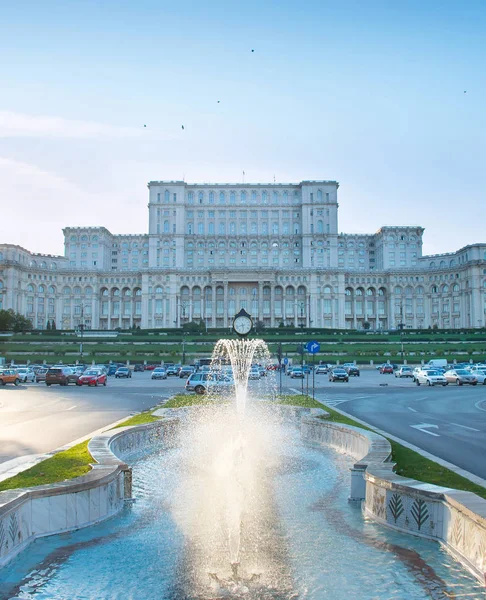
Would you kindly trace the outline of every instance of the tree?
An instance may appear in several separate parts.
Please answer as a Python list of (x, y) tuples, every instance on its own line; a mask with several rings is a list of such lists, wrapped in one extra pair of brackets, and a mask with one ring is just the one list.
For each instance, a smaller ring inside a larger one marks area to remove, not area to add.
[(31, 330), (33, 326), (31, 321), (19, 313), (14, 312), (11, 308), (7, 310), (0, 310), (0, 330), (7, 331), (21, 332), (22, 331)]
[(54, 320), (53, 320), (51, 324), (51, 328), (52, 330), (56, 330), (56, 324)]
[(48, 319), (46, 329), (49, 330), (51, 330), (51, 324), (49, 320)]
[(372, 327), (371, 326), (370, 322), (366, 321), (364, 322), (363, 323), (363, 328), (364, 330), (368, 330)]
[(257, 321), (256, 322), (254, 328), (255, 333), (260, 334), (258, 333), (262, 333), (265, 329), (265, 326), (263, 322), (264, 321), (259, 320)]

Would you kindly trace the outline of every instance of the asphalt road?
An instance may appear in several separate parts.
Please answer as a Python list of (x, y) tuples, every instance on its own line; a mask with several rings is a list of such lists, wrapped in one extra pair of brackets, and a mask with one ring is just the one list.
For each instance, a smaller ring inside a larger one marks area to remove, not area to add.
[(150, 379), (150, 372), (137, 373), (129, 380), (109, 377), (107, 386), (92, 387), (71, 385), (65, 387), (31, 383), (17, 386), (8, 385), (0, 388), (0, 464), (14, 458), (48, 452), (53, 450), (134, 413), (151, 407), (175, 393), (183, 390), (185, 379), (171, 378), (162, 381)]
[[(486, 479), (486, 386), (415, 387), (411, 381), (369, 370), (347, 383), (330, 383), (326, 375), (315, 375), (315, 397), (342, 410), (479, 476)], [(135, 373), (130, 380), (109, 378), (107, 386), (94, 388), (71, 386), (65, 387), (53, 386), (48, 388), (43, 384), (28, 384), (17, 387), (9, 386), (0, 388), (0, 463), (22, 456), (48, 452), (136, 412), (152, 407), (174, 394), (183, 391), (185, 379), (172, 378), (162, 381), (151, 381), (149, 372)], [(282, 376), (283, 392), (302, 391), (302, 382)], [(250, 382), (250, 387), (256, 391), (272, 379), (266, 378), (261, 382)], [(312, 377), (304, 381), (304, 391), (312, 392)], [(277, 374), (276, 383), (278, 388), (279, 379)]]
[[(362, 371), (360, 378), (352, 378), (349, 383), (330, 383), (325, 375), (316, 376), (316, 398), (340, 409), (482, 478), (486, 479), (486, 385), (468, 386), (451, 385), (431, 387), (414, 385), (408, 378), (400, 380), (391, 375), (382, 375), (373, 371)], [(301, 388), (296, 384), (295, 389)]]

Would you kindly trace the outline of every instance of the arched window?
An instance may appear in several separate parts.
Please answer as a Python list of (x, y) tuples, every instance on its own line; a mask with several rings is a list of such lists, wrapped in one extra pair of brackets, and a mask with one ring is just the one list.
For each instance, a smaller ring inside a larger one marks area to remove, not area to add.
[(166, 220), (164, 222), (164, 228), (163, 226), (164, 233), (169, 233), (169, 222), (170, 221)]
[(247, 199), (247, 196), (245, 191), (241, 191), (240, 198), (240, 202), (241, 204), (245, 204)]
[(193, 223), (187, 223), (187, 234), (192, 235), (193, 233)]
[(325, 286), (323, 290), (324, 294), (331, 294), (332, 292), (332, 288), (329, 286)]
[(356, 296), (363, 296), (363, 289), (361, 288), (357, 288), (355, 294), (356, 292)]
[(417, 286), (416, 290), (416, 294), (419, 295), (423, 295), (424, 291), (424, 288), (421, 286)]
[(435, 285), (434, 284), (431, 288), (431, 293), (435, 293), (434, 294), (438, 293), (438, 287)]
[(81, 287), (77, 286), (75, 286), (73, 292), (74, 290), (74, 295), (79, 296), (81, 295)]
[(141, 296), (142, 294), (142, 290), (139, 288), (138, 287), (135, 291), (135, 296)]
[(27, 287), (27, 291), (31, 293), (32, 293), (36, 290), (34, 290), (34, 286), (31, 284), (30, 283)]
[(353, 292), (351, 288), (346, 288), (345, 291), (345, 295), (349, 297), (350, 295), (351, 297)]
[(394, 289), (394, 293), (397, 295), (401, 295), (402, 293), (402, 288), (400, 286), (396, 286)]
[(85, 288), (85, 295), (92, 295), (93, 291), (92, 287), (89, 286)]
[(158, 294), (162, 294), (163, 292), (163, 288), (161, 286), (157, 286), (155, 290), (155, 293)]
[(318, 202), (322, 202), (322, 190), (318, 189), (320, 190), (317, 190), (317, 200)]
[(101, 291), (101, 295), (105, 297), (108, 296), (108, 289), (104, 288)]
[(204, 200), (204, 195), (202, 191), (201, 190), (198, 194), (198, 202), (199, 204), (203, 204)]
[(63, 294), (65, 295), (69, 295), (71, 294), (71, 290), (70, 287), (66, 286), (63, 289)]
[(265, 204), (267, 203), (267, 193), (268, 192), (264, 191), (262, 193), (262, 203)]
[(369, 296), (374, 296), (375, 292), (374, 288), (368, 288), (366, 291), (366, 295)]
[(188, 204), (194, 204), (194, 194), (191, 190), (189, 193), (188, 191)]
[(88, 240), (88, 236), (86, 235), (82, 235), (81, 238), (81, 242), (87, 242)]
[(306, 293), (306, 288), (303, 286), (299, 286), (297, 291), (298, 295), (305, 295)]
[(452, 288), (452, 291), (456, 293), (460, 291), (460, 288), (458, 284), (454, 284)]
[(219, 203), (221, 204), (225, 204), (225, 194), (224, 192), (220, 192), (219, 195)]
[(236, 196), (234, 191), (233, 191), (231, 192), (230, 193), (230, 204), (235, 204), (236, 202)]
[(431, 261), (429, 266), (431, 267), (435, 267), (436, 265), (434, 261)]
[(55, 294), (56, 292), (56, 290), (54, 286), (49, 286), (48, 290), (49, 294)]
[(209, 204), (214, 204), (214, 193), (212, 190), (209, 194)]
[(442, 288), (442, 293), (448, 293), (449, 291), (449, 286), (447, 285), (443, 285)]
[(170, 194), (169, 190), (165, 190), (164, 195), (164, 200), (166, 203), (170, 202)]
[(38, 288), (38, 293), (42, 293), (41, 294), (45, 293), (45, 289), (44, 285), (39, 285)]
[(112, 291), (112, 295), (115, 296), (120, 296), (120, 290), (117, 288), (113, 288)]
[(208, 225), (208, 232), (209, 234), (213, 234), (215, 233), (214, 228), (214, 222), (210, 222)]
[(321, 220), (320, 219), (317, 223), (317, 232), (318, 234), (322, 234), (324, 231), (323, 225), (323, 221)]

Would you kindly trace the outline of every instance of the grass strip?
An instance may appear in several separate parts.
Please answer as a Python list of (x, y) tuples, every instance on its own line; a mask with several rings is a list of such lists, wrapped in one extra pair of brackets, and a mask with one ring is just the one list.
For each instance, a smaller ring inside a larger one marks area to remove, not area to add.
[[(90, 471), (93, 459), (88, 450), (88, 440), (61, 452), (12, 477), (0, 482), (0, 491), (30, 487), (66, 481), (84, 475)], [(157, 406), (153, 409), (131, 417), (119, 424), (115, 428), (128, 426), (139, 425), (159, 420), (153, 413), (161, 407)]]
[(0, 491), (36, 486), (54, 483), (78, 477), (87, 473), (91, 470), (90, 464), (93, 460), (88, 450), (88, 440), (59, 453), (12, 477), (0, 482)]
[[(449, 469), (394, 441), (387, 438), (391, 445), (392, 451), (392, 461), (396, 463), (395, 471), (398, 475), (420, 481), (454, 489), (472, 492), (486, 500), (486, 489)], [(313, 408), (323, 408), (331, 415), (326, 421), (355, 426), (370, 431), (374, 431), (374, 429), (363, 425), (323, 404), (306, 396), (298, 395), (292, 396), (282, 396), (282, 404)]]
[(181, 408), (196, 405), (214, 404), (215, 402), (214, 396), (208, 399), (205, 395), (199, 395), (195, 394), (191, 395), (181, 394), (177, 394), (168, 400), (163, 406), (163, 408)]

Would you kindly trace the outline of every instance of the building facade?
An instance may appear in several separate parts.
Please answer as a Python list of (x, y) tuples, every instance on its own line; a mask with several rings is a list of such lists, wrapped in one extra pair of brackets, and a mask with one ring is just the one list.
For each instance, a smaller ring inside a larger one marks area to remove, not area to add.
[(298, 184), (190, 184), (180, 181), (155, 181), (149, 183), (149, 226), (147, 234), (112, 235), (105, 227), (65, 227), (64, 256), (34, 254), (18, 246), (0, 243), (0, 304), (3, 309), (12, 308), (32, 320), (35, 328), (44, 329), (54, 320), (58, 329), (73, 329), (83, 323), (87, 329), (134, 328), (177, 328), (190, 321), (204, 322), (207, 327), (229, 327), (233, 315), (243, 308), (270, 328), (285, 325), (324, 328), (363, 328), (367, 322), (372, 329), (411, 328), (466, 328), (485, 327), (486, 299), (486, 243), (472, 244), (449, 254), (422, 256), (422, 226), (381, 227), (375, 234), (345, 234), (338, 231), (338, 183), (334, 181), (304, 181)]

